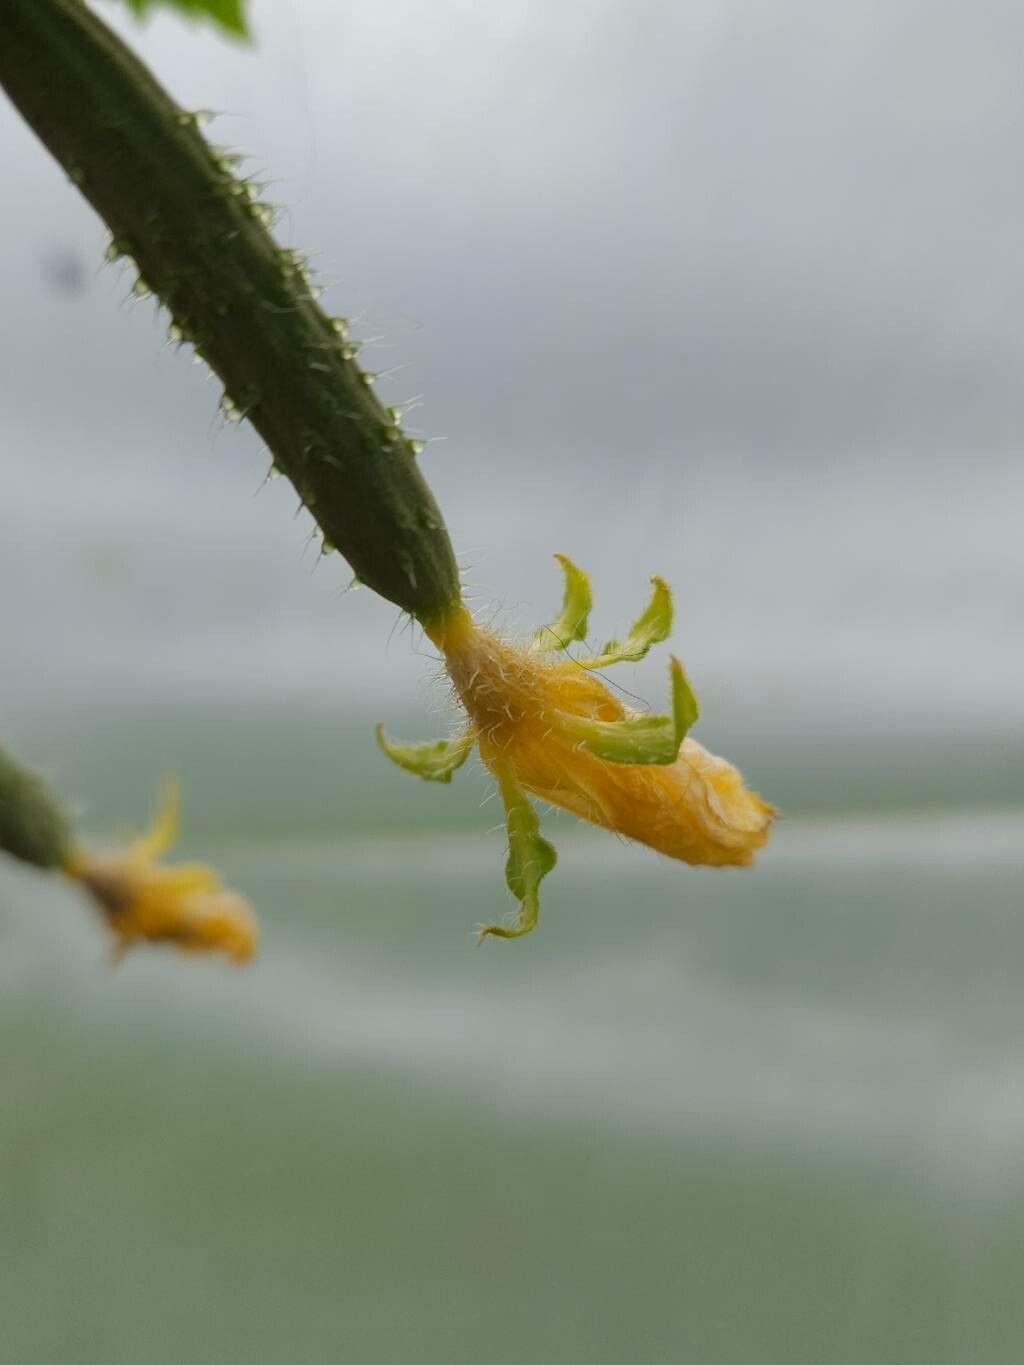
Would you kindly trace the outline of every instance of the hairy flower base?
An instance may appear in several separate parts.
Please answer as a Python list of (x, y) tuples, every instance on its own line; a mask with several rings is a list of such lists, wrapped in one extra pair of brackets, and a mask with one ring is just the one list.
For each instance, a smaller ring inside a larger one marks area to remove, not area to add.
[(258, 943), (258, 927), (249, 903), (239, 894), (223, 886), (217, 873), (204, 865), (191, 863), (168, 868), (155, 861), (176, 839), (178, 827), (177, 791), (170, 791), (150, 831), (124, 850), (100, 854), (76, 847), (63, 868), (90, 892), (115, 934), (119, 954), (141, 941), (172, 942), (185, 951), (219, 951), (240, 962), (253, 956)]
[(686, 733), (698, 716), (697, 703), (680, 662), (672, 659), (672, 714), (652, 715), (627, 708), (593, 671), (617, 662), (638, 660), (669, 634), (672, 618), (671, 594), (661, 579), (654, 579), (653, 598), (624, 641), (610, 640), (594, 657), (571, 659), (554, 655), (585, 636), (591, 593), (585, 574), (559, 555), (567, 583), (561, 616), (524, 647), (477, 625), (463, 606), (426, 629), (441, 653), (470, 725), (456, 739), (415, 746), (393, 744), (377, 729), (380, 745), (397, 764), (429, 780), (447, 782), (476, 742), (483, 761), (497, 779), (506, 810), (510, 848), (505, 877), (521, 908), (514, 925), (486, 925), (480, 933), (512, 937), (526, 932), (537, 923), (539, 881), (555, 865), (555, 852), (541, 836), (526, 793), (687, 863), (714, 866), (747, 866), (768, 838), (775, 810), (745, 786), (737, 768), (706, 750)]

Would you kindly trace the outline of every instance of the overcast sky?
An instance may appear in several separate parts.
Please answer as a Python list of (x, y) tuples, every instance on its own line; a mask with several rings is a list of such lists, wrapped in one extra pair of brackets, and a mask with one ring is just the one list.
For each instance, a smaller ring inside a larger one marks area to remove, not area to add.
[[(361, 316), (373, 368), (407, 364), (386, 386), (391, 401), (425, 395), (410, 424), (445, 439), (423, 455), (476, 588), (525, 626), (559, 596), (550, 553), (564, 549), (593, 568), (603, 630), (640, 605), (649, 571), (668, 572), (678, 586), (687, 642), (726, 701), (757, 685), (784, 697), (797, 660), (819, 707), (831, 688), (878, 680), (909, 716), (918, 697), (947, 717), (962, 714), (965, 690), (981, 713), (1023, 715), (1021, 461), (1024, 426), (1024, 174), (1024, 12), (1018, 3), (611, 0), (256, 0), (254, 52), (166, 16), (141, 27), (101, 5), (184, 104), (223, 109), (210, 135), (250, 151), (286, 210), (279, 233), (315, 255), (333, 310)], [(2, 569), (23, 586), (2, 608), (11, 637), (25, 643), (7, 663), (9, 685), (34, 679), (58, 636), (82, 679), (115, 671), (182, 688), (247, 678), (299, 689), (335, 671), (345, 687), (378, 673), (394, 613), (362, 594), (340, 597), (345, 567), (332, 561), (316, 572), (285, 488), (259, 489), (267, 461), (251, 433), (220, 429), (214, 382), (162, 344), (164, 324), (101, 259), (104, 232), (9, 107), (0, 106), (5, 205), (0, 225), (0, 440), (3, 444)], [(415, 679), (423, 664), (391, 645), (387, 674)]]

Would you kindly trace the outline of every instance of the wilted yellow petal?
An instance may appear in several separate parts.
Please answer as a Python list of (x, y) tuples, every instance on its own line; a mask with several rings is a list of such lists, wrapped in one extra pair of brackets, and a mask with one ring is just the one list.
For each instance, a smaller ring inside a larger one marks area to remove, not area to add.
[[(482, 628), (465, 613), (447, 623), (437, 637), (450, 674), (476, 728), (482, 761), (497, 775), (504, 764), (511, 767), (519, 784), (530, 794), (687, 862), (712, 865), (747, 864), (767, 839), (775, 811), (745, 787), (738, 771), (687, 735), (673, 758), (667, 747), (658, 757), (672, 761), (632, 763), (598, 756), (581, 741), (594, 721), (617, 726), (632, 717), (621, 700), (597, 677), (572, 662), (532, 654)], [(680, 665), (673, 667), (673, 736), (695, 716), (696, 702)]]
[(524, 648), (477, 625), (463, 606), (427, 628), (467, 712), (483, 761), (497, 779), (505, 804), (510, 840), (506, 879), (521, 908), (514, 925), (486, 925), (480, 936), (518, 937), (533, 928), (538, 918), (540, 881), (555, 864), (555, 850), (539, 835), (539, 824), (527, 793), (684, 862), (715, 866), (747, 866), (768, 838), (775, 810), (747, 787), (736, 768), (706, 750), (687, 733), (700, 714), (696, 698), (679, 660), (671, 659), (672, 714), (649, 715), (632, 712), (592, 671), (614, 662), (639, 659), (670, 633), (673, 600), (666, 584), (655, 576), (651, 603), (633, 624), (625, 642), (610, 641), (598, 657), (579, 661), (554, 658), (545, 649), (550, 636), (584, 633), (583, 604), (589, 609), (589, 586), (579, 570), (562, 558), (567, 580), (562, 616)]
[(139, 941), (170, 942), (187, 951), (217, 950), (239, 961), (247, 960), (256, 950), (260, 933), (250, 904), (239, 894), (223, 886), (215, 870), (198, 863), (166, 867), (157, 862), (157, 855), (166, 850), (177, 832), (179, 805), (177, 787), (168, 788), (160, 812), (150, 831), (123, 851), (97, 853), (78, 847), (72, 851), (64, 870), (88, 890), (117, 937), (119, 954)]

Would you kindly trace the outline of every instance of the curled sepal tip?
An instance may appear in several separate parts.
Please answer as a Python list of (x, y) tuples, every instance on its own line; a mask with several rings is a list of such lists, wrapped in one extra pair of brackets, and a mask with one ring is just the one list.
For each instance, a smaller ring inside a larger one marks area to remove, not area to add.
[(538, 817), (526, 794), (508, 771), (498, 772), (499, 787), (505, 808), (509, 847), (505, 871), (507, 887), (520, 904), (518, 916), (513, 924), (492, 924), (481, 926), (478, 931), (478, 943), (488, 936), (515, 938), (527, 934), (537, 926), (539, 912), (539, 888), (541, 880), (556, 866), (557, 854), (552, 844), (540, 835)]
[(578, 715), (559, 713), (558, 722), (564, 732), (577, 740), (596, 757), (615, 763), (641, 765), (649, 764), (666, 765), (674, 763), (687, 733), (699, 716), (698, 704), (680, 661), (673, 657), (670, 664), (672, 707), (671, 714), (636, 714), (617, 721), (601, 721)]
[(382, 725), (378, 724), (375, 731), (377, 742), (382, 751), (399, 767), (427, 781), (450, 783), (453, 773), (466, 761), (474, 742), (474, 734), (471, 730), (454, 739), (430, 741), (418, 744), (404, 745), (390, 740), (384, 732)]
[(647, 608), (633, 623), (625, 642), (614, 639), (607, 642), (597, 656), (579, 660), (579, 666), (588, 669), (598, 669), (620, 662), (637, 662), (644, 658), (652, 646), (666, 640), (671, 632), (673, 617), (673, 604), (671, 590), (662, 578), (652, 575), (652, 596)]
[(591, 587), (588, 576), (563, 554), (556, 554), (555, 558), (561, 566), (565, 577), (565, 585), (562, 606), (558, 618), (549, 624), (541, 627), (534, 633), (533, 646), (534, 650), (551, 651), (566, 649), (573, 641), (582, 641), (586, 637), (592, 601)]

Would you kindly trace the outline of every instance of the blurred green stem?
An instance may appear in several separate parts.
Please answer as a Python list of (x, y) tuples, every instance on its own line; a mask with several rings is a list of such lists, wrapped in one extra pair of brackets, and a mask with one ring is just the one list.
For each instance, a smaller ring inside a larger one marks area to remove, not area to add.
[(461, 600), (457, 566), (442, 517), (395, 413), (382, 405), (355, 359), (356, 349), (343, 320), (329, 318), (318, 306), (300, 256), (276, 244), (267, 227), (272, 212), (200, 134), (195, 116), (180, 109), (139, 60), (80, 0), (0, 0), (0, 81), (22, 115), (112, 231), (113, 253), (134, 259), (139, 271), (136, 293), (154, 292), (172, 315), (174, 334), (192, 344), (225, 384), (225, 414), (248, 419), (265, 440), (277, 469), (289, 477), (322, 530), (325, 546), (343, 552), (359, 580), (425, 623), (444, 617)]
[(72, 844), (70, 823), (62, 807), (38, 775), (21, 765), (0, 746), (0, 848), (19, 859), (44, 869), (56, 869), (65, 866), (70, 856)]

